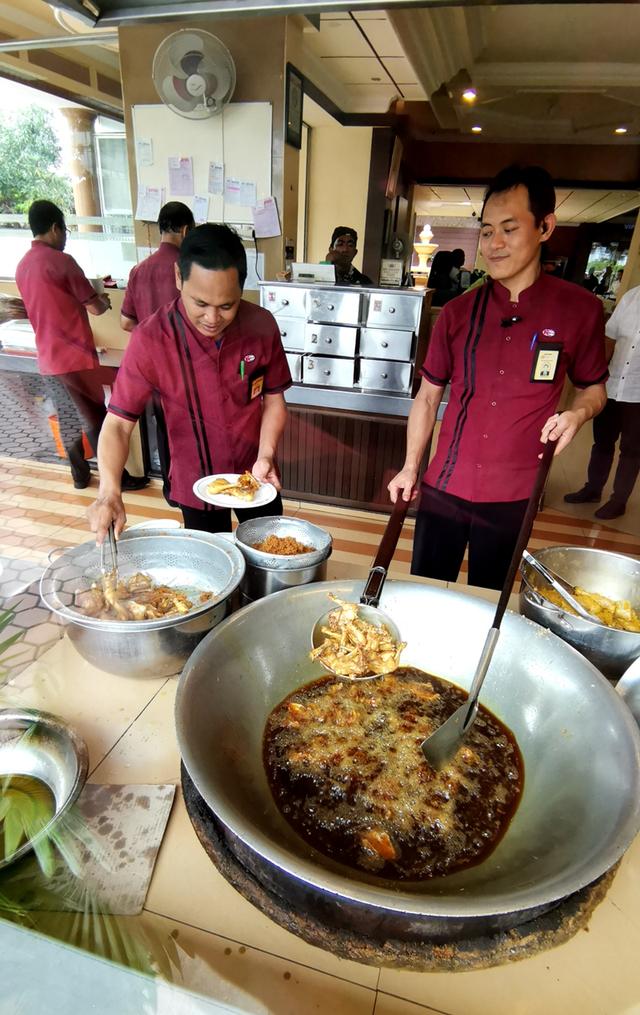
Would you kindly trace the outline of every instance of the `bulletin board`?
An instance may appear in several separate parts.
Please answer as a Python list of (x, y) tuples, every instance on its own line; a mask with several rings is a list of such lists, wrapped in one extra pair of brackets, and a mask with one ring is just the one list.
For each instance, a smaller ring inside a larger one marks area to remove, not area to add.
[[(199, 196), (208, 195), (208, 221), (225, 222), (232, 225), (252, 223), (251, 207), (229, 202), (224, 195), (208, 193), (210, 162), (223, 163), (225, 178), (255, 183), (256, 200), (271, 196), (272, 106), (268, 102), (229, 103), (220, 115), (201, 120), (192, 120), (180, 116), (163, 104), (137, 105), (132, 107), (138, 185), (165, 189), (165, 201), (180, 200), (193, 209), (193, 197), (171, 194), (169, 175), (169, 159), (173, 157), (192, 157), (194, 193)], [(152, 165), (141, 165), (138, 156), (138, 139), (150, 139), (152, 147)]]

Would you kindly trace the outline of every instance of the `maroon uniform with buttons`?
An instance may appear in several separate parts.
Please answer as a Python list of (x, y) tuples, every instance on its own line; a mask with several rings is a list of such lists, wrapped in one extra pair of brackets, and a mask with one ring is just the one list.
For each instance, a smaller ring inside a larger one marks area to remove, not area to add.
[(179, 295), (175, 281), (175, 268), (180, 252), (179, 248), (171, 243), (161, 243), (159, 249), (131, 270), (121, 310), (122, 315), (136, 322), (142, 322), (160, 307), (176, 299)]
[[(416, 525), (411, 569), (413, 574), (455, 582), (468, 544), (468, 583), (499, 590), (503, 583), (538, 468), (541, 430), (546, 420), (557, 411), (566, 376), (577, 387), (589, 387), (607, 379), (602, 303), (581, 287), (542, 273), (533, 285), (521, 293), (517, 303), (511, 302), (509, 291), (498, 282), (490, 282), (447, 303), (439, 315), (422, 370), (423, 377), (436, 386), (451, 386), (434, 458), (425, 473)], [(556, 369), (540, 368), (541, 354), (546, 361), (551, 353)], [(535, 366), (540, 380), (533, 380)]]
[(23, 256), (16, 269), (16, 282), (26, 308), (28, 317), (35, 331), (39, 370), (44, 375), (57, 375), (93, 369), (98, 366), (98, 358), (85, 304), (89, 303), (98, 295), (73, 257), (43, 242), (34, 240), (29, 251)]
[(192, 492), (193, 483), (203, 476), (218, 473), (239, 473), (251, 469), (257, 457), (262, 416), (262, 395), (284, 392), (292, 382), (278, 327), (272, 315), (267, 311), (243, 300), (233, 321), (225, 329), (221, 340), (217, 342), (201, 334), (189, 323), (180, 298), (159, 310), (134, 329), (122, 362), (108, 411), (129, 421), (137, 421), (153, 392), (159, 395), (164, 411), (171, 453), (170, 487), (172, 500), (187, 507), (203, 508), (203, 504)]
[[(421, 374), (437, 386), (452, 385), (441, 427), (437, 450), (423, 480), (428, 486), (472, 502), (506, 502), (529, 498), (540, 454), (540, 432), (547, 419), (556, 412), (566, 375), (576, 387), (585, 387), (605, 381), (608, 375), (605, 353), (602, 303), (580, 286), (541, 273), (535, 283), (521, 294), (518, 303), (511, 303), (508, 290), (495, 281), (454, 299), (443, 308), (436, 324)], [(561, 345), (556, 377), (550, 381), (531, 381), (534, 360), (541, 348)]]

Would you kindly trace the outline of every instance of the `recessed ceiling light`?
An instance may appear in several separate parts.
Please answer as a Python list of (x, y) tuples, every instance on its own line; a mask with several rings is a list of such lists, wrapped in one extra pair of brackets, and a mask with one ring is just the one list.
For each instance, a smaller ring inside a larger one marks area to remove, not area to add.
[(628, 128), (624, 126), (620, 126), (616, 128), (615, 129), (615, 134), (622, 135), (627, 133)]
[(476, 133), (481, 133), (483, 128), (479, 125), (473, 125), (471, 128), (471, 132)]
[(477, 95), (477, 91), (473, 88), (466, 88), (462, 93), (462, 98), (465, 102), (472, 103), (476, 101)]

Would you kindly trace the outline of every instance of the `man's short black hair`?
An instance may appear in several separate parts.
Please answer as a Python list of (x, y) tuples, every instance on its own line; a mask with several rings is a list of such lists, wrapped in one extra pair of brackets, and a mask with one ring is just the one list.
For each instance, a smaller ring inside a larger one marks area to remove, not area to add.
[(189, 279), (192, 265), (196, 264), (207, 270), (226, 270), (230, 268), (237, 268), (240, 288), (244, 289), (247, 273), (246, 251), (238, 234), (227, 225), (208, 223), (196, 227), (187, 234), (181, 246), (178, 261), (178, 266), (183, 282)]
[(358, 234), (354, 228), (345, 226), (338, 226), (333, 231), (331, 239), (330, 248), (333, 247), (338, 237), (348, 234), (352, 236), (356, 245), (358, 241)]
[(548, 171), (539, 166), (522, 166), (513, 164), (500, 171), (489, 184), (484, 196), (481, 219), (487, 202), (492, 195), (504, 193), (519, 186), (524, 186), (527, 190), (529, 198), (529, 207), (534, 216), (535, 222), (537, 226), (541, 224), (546, 216), (554, 212), (556, 200), (555, 190), (552, 178)]
[(195, 223), (192, 211), (187, 205), (179, 201), (172, 201), (164, 205), (160, 210), (158, 221), (158, 226), (161, 233), (179, 233), (181, 229), (186, 225), (191, 230), (195, 225)]
[(33, 236), (45, 235), (54, 225), (58, 225), (61, 229), (65, 229), (65, 222), (64, 215), (61, 209), (52, 202), (47, 200), (37, 200), (31, 204), (28, 213), (28, 219), (30, 228)]

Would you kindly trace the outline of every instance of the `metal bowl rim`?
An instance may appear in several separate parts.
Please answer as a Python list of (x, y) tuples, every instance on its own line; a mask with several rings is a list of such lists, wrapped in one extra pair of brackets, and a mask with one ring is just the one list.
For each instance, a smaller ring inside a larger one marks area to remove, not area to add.
[[(234, 534), (235, 540), (243, 555), (249, 563), (262, 569), (279, 570), (296, 570), (311, 566), (324, 561), (332, 554), (333, 542), (331, 534), (321, 527), (302, 518), (282, 516), (265, 516), (259, 519), (248, 519), (240, 523), (237, 527)], [(243, 527), (252, 524), (258, 521), (264, 521), (268, 528), (269, 523), (290, 524), (294, 527), (303, 527), (310, 530), (310, 534), (319, 533), (321, 538), (326, 541), (326, 545), (321, 548), (314, 547), (313, 551), (305, 554), (281, 555), (268, 554), (243, 541), (241, 531)]]
[(33, 850), (33, 844), (46, 837), (51, 829), (68, 809), (75, 803), (85, 785), (88, 773), (89, 755), (86, 743), (74, 727), (52, 713), (36, 709), (7, 707), (0, 709), (0, 727), (6, 725), (4, 720), (12, 720), (16, 723), (24, 723), (26, 729), (31, 722), (42, 723), (68, 739), (71, 745), (77, 764), (76, 773), (72, 788), (65, 801), (38, 834), (24, 844), (9, 858), (0, 859), (0, 869), (15, 862)]
[[(378, 887), (323, 868), (311, 860), (295, 857), (264, 834), (257, 824), (247, 828), (247, 818), (232, 808), (212, 804), (208, 790), (190, 766), (190, 753), (181, 728), (180, 711), (190, 670), (196, 657), (206, 650), (206, 643), (223, 633), (227, 626), (263, 607), (263, 601), (257, 601), (223, 621), (196, 648), (187, 662), (180, 677), (175, 702), (176, 733), (181, 757), (198, 792), (206, 804), (221, 822), (251, 850), (299, 882), (305, 883), (335, 897), (393, 912), (452, 918), (494, 916), (521, 911), (555, 902), (591, 883), (613, 866), (623, 855), (640, 829), (640, 793), (626, 818), (625, 827), (635, 826), (635, 831), (626, 844), (619, 837), (595, 862), (584, 863), (573, 880), (570, 892), (556, 887), (561, 877), (561, 872), (548, 881), (542, 893), (536, 885), (535, 899), (531, 899), (531, 889), (526, 887), (510, 891), (508, 903), (499, 897), (488, 895), (478, 898), (462, 894), (454, 899), (419, 893), (403, 894), (401, 889), (393, 892), (386, 887)], [(629, 709), (604, 676), (583, 655), (549, 630), (548, 637), (557, 640), (560, 652), (572, 653), (591, 674), (612, 696), (612, 705), (635, 744), (635, 771), (640, 774), (640, 731)], [(495, 604), (453, 590), (445, 591), (460, 603), (471, 604), (479, 611), (486, 613), (489, 625), (495, 611)], [(328, 581), (314, 584), (315, 591), (332, 590), (345, 582)], [(518, 623), (540, 625), (508, 609), (506, 614)], [(279, 597), (293, 595), (300, 590), (293, 588), (272, 594)], [(413, 584), (399, 581), (387, 581), (389, 587)], [(398, 904), (390, 904), (391, 894)]]
[[(59, 607), (50, 602), (48, 594), (43, 591), (43, 582), (52, 580), (49, 567), (44, 571), (39, 583), (39, 595), (46, 607), (65, 621), (88, 629), (113, 633), (131, 634), (159, 630), (181, 626), (201, 617), (218, 605), (228, 599), (242, 581), (246, 568), (245, 558), (239, 549), (228, 539), (215, 539), (216, 533), (202, 533), (198, 535), (198, 530), (186, 530), (185, 529), (159, 533), (155, 530), (144, 530), (136, 531), (135, 535), (127, 538), (128, 543), (151, 538), (162, 538), (173, 539), (178, 531), (185, 534), (178, 538), (188, 538), (193, 533), (197, 533), (192, 538), (207, 545), (216, 547), (231, 561), (231, 576), (221, 592), (187, 614), (146, 621), (124, 621), (102, 620), (74, 613), (67, 607)], [(85, 543), (71, 549), (90, 546), (94, 544)]]

